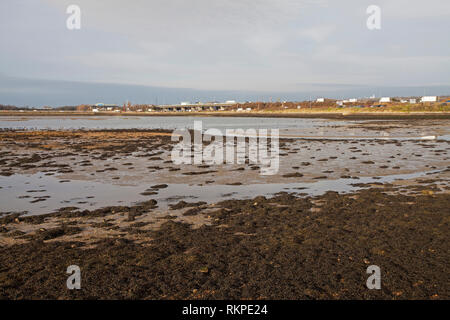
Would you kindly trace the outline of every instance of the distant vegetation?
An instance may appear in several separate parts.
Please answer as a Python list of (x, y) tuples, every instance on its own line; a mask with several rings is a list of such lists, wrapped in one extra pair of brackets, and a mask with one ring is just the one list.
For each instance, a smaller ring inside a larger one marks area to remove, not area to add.
[(55, 110), (68, 111), (75, 111), (77, 110), (77, 106), (62, 106), (60, 107), (54, 108)]
[(4, 105), (0, 104), (0, 110), (19, 110), (21, 109), (17, 107), (12, 105)]
[(442, 102), (430, 104), (416, 103), (418, 104), (401, 103), (397, 102), (381, 104), (373, 101), (364, 103), (360, 102), (354, 103), (348, 103), (343, 106), (338, 106), (335, 101), (321, 103), (305, 101), (307, 102), (275, 102), (271, 103), (267, 102), (257, 102), (233, 105), (233, 110), (240, 109), (246, 110), (247, 108), (251, 108), (251, 111), (262, 112), (271, 112), (275, 113), (284, 112), (349, 112), (357, 112), (450, 112), (450, 103), (442, 103)]
[[(338, 112), (343, 113), (376, 112), (450, 112), (450, 103), (447, 97), (435, 103), (419, 103), (413, 104), (396, 101), (380, 104), (378, 100), (368, 99), (361, 101), (339, 105), (336, 100), (327, 99), (323, 102), (308, 101), (296, 102), (252, 102), (238, 103), (224, 107), (223, 111), (246, 112), (288, 113), (299, 112), (303, 113), (316, 112)], [(26, 107), (19, 107), (12, 105), (4, 105), (0, 104), (0, 111), (30, 111), (34, 110), (53, 111), (59, 111), (90, 112), (95, 111), (112, 112), (114, 111), (119, 112), (155, 112), (159, 111), (158, 106), (143, 104), (132, 104), (129, 102), (121, 106), (115, 105), (99, 107), (87, 104), (83, 104), (76, 106), (62, 106), (54, 108), (47, 106), (40, 108)], [(202, 109), (208, 112), (213, 110)], [(181, 112), (187, 110), (177, 110)]]

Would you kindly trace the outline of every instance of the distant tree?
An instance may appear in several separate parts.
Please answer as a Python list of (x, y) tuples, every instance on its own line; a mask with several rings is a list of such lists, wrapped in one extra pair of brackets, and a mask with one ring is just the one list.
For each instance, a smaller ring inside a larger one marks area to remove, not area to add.
[(76, 108), (77, 111), (86, 112), (84, 111), (89, 111), (91, 110), (91, 106), (90, 105), (86, 105), (82, 104), (83, 105), (78, 105)]
[(73, 111), (78, 110), (78, 106), (61, 106), (54, 109), (57, 109), (55, 110), (68, 111)]
[(0, 104), (0, 110), (19, 110), (19, 108), (15, 106), (11, 105), (4, 105)]

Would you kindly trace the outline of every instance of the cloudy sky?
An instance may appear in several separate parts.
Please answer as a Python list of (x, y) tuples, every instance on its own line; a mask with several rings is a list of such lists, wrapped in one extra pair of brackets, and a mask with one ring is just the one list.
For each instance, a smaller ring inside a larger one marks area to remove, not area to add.
[[(117, 104), (127, 100), (138, 103), (173, 103), (184, 100), (245, 99), (302, 99), (310, 96), (349, 97), (353, 95), (395, 95), (450, 94), (450, 1), (446, 0), (252, 0), (69, 0), (1, 0), (0, 5), (0, 102), (21, 105), (65, 105), (103, 101)], [(368, 5), (377, 4), (381, 9), (381, 30), (370, 31), (366, 26)], [(67, 6), (77, 4), (81, 10), (81, 30), (67, 30)]]

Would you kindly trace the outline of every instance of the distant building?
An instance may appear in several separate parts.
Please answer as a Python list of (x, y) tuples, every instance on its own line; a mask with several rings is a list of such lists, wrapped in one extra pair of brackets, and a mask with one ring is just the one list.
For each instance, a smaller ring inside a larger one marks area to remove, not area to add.
[(224, 103), (228, 104), (236, 104), (236, 101), (234, 100), (229, 100)]
[(187, 102), (181, 102), (180, 105), (188, 105), (191, 103)]
[(438, 98), (437, 100), (437, 96), (424, 96), (423, 98), (422, 96), (421, 102), (437, 102)]
[(118, 105), (114, 104), (97, 103), (92, 107), (98, 110), (95, 112), (102, 111), (106, 111), (104, 110), (110, 111), (115, 110), (113, 109), (118, 108)]
[(347, 101), (351, 103), (355, 103), (359, 100), (355, 98), (352, 98)]
[(416, 104), (417, 103), (417, 99), (409, 99), (409, 103), (412, 104)]
[(318, 103), (322, 103), (325, 102), (325, 99), (323, 98), (319, 98), (315, 101)]
[(391, 98), (389, 97), (383, 97), (378, 101), (381, 103), (387, 103), (391, 102)]

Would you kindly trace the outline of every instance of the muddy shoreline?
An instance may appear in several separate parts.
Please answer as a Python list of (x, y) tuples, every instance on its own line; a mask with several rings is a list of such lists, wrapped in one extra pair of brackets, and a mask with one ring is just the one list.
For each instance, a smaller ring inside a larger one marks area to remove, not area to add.
[[(427, 141), (415, 140), (400, 141), (395, 139), (388, 140), (376, 139), (369, 140), (323, 139), (280, 139), (280, 161), (278, 173), (268, 176), (261, 175), (261, 166), (250, 161), (248, 157), (240, 164), (219, 165), (195, 164), (175, 165), (171, 160), (171, 150), (175, 143), (171, 141), (171, 130), (160, 130), (115, 129), (111, 130), (4, 130), (0, 132), (0, 177), (1, 181), (0, 198), (4, 203), (0, 212), (28, 210), (30, 214), (47, 213), (54, 209), (71, 206), (90, 210), (104, 206), (119, 205), (129, 205), (135, 202), (153, 199), (158, 200), (161, 209), (182, 196), (189, 200), (200, 196), (202, 201), (215, 202), (234, 197), (250, 198), (256, 195), (268, 195), (289, 189), (293, 192), (297, 188), (308, 188), (305, 192), (316, 194), (321, 190), (352, 190), (350, 183), (358, 183), (360, 179), (384, 182), (390, 175), (407, 180), (409, 175), (427, 175), (446, 168), (450, 162), (448, 141), (434, 140)], [(328, 129), (334, 132), (353, 129), (362, 133), (398, 131), (416, 135), (432, 126), (438, 134), (440, 129), (435, 123), (422, 122), (414, 124), (399, 122), (395, 124), (374, 121), (362, 124), (354, 124)], [(166, 185), (163, 189), (152, 188), (156, 185)]]
[[(94, 211), (65, 211), (42, 217), (5, 217), (1, 219), (3, 232), (26, 225), (35, 227), (33, 232), (15, 232), (16, 241), (25, 241), (0, 248), (0, 297), (9, 299), (450, 299), (450, 289), (447, 281), (449, 256), (448, 234), (450, 194), (435, 194), (430, 190), (414, 196), (402, 195), (387, 195), (385, 191), (392, 191), (392, 185), (345, 195), (330, 192), (323, 196), (300, 198), (285, 193), (270, 199), (258, 196), (252, 200), (226, 201), (207, 208), (202, 204), (179, 203), (178, 208), (185, 209), (185, 215), (204, 215), (211, 223), (194, 228), (189, 223), (174, 221), (171, 215), (162, 218), (158, 228), (150, 228), (153, 222), (143, 221), (154, 203), (125, 208), (112, 207)], [(365, 286), (367, 265), (380, 265), (383, 272), (383, 289), (370, 291)], [(72, 264), (80, 266), (83, 275), (82, 290), (67, 290), (65, 269)], [(89, 227), (89, 235), (82, 230)], [(92, 235), (99, 235), (93, 242)]]
[[(171, 130), (122, 130), (0, 130), (0, 194), (16, 186), (10, 178), (42, 175), (56, 180), (56, 190), (84, 181), (100, 181), (110, 184), (142, 186), (142, 202), (114, 205), (111, 197), (99, 208), (82, 208), (88, 201), (98, 201), (95, 192), (82, 199), (77, 197), (75, 188), (65, 196), (74, 201), (61, 203), (57, 210), (43, 209), (45, 214), (33, 215), (33, 211), (44, 206), (56, 196), (42, 180), (37, 180), (36, 186), (29, 184), (12, 197), (8, 195), (0, 208), (0, 298), (7, 299), (449, 299), (448, 267), (450, 260), (449, 234), (450, 180), (450, 142), (443, 140), (421, 141), (378, 140), (354, 141), (317, 139), (313, 140), (280, 139), (280, 173), (274, 177), (261, 178), (258, 166), (248, 163), (231, 166), (190, 165), (179, 167), (170, 162)], [(171, 183), (185, 183), (187, 188), (200, 185), (211, 190), (224, 185), (237, 189), (251, 183), (266, 185), (338, 180), (373, 176), (372, 183), (354, 183), (358, 190), (346, 193), (329, 192), (311, 197), (303, 187), (289, 193), (282, 189), (275, 195), (263, 196), (255, 191), (250, 199), (240, 200), (232, 193), (230, 199), (211, 202), (175, 197), (166, 210), (161, 210), (162, 196)], [(415, 122), (378, 122), (350, 125), (358, 130), (390, 132), (398, 130), (413, 134), (429, 127), (438, 128), (438, 123)], [(66, 268), (76, 264), (82, 269), (82, 290), (66, 289)], [(368, 290), (366, 269), (369, 265), (380, 265), (382, 272), (382, 290)], [(420, 178), (384, 183), (381, 177), (386, 174), (431, 171)], [(28, 203), (31, 209), (27, 214), (4, 209), (11, 198)]]

